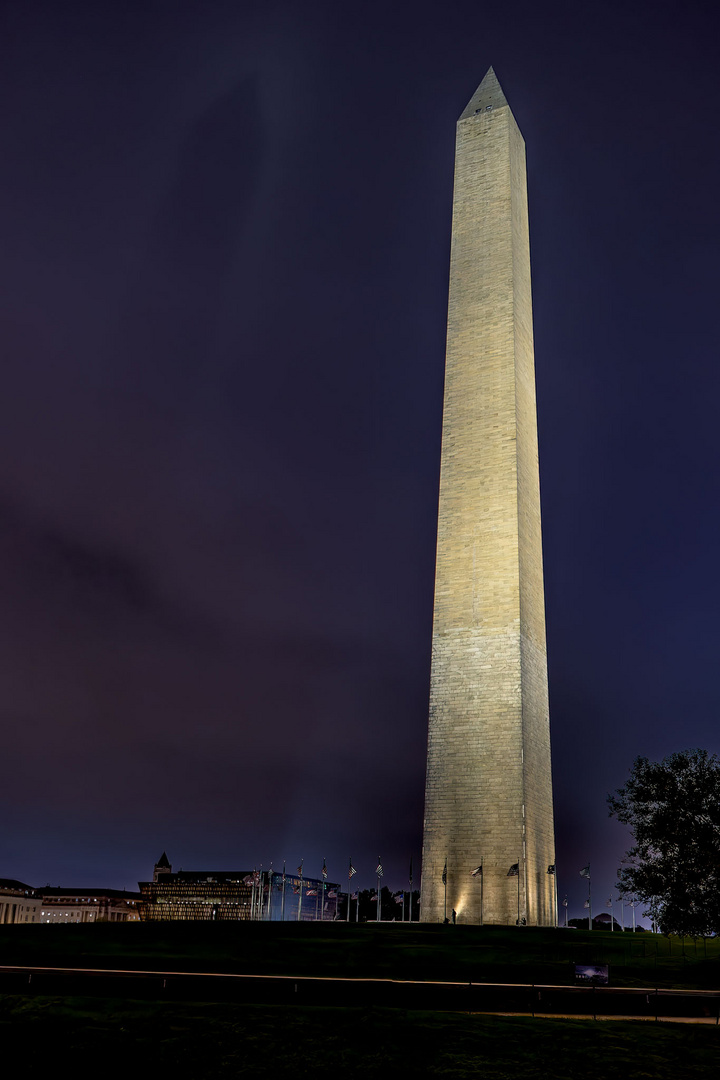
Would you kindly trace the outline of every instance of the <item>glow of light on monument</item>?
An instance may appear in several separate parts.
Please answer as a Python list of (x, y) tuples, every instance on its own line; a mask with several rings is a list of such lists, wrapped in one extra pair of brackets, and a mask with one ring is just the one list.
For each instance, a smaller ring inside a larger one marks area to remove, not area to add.
[[(438, 923), (455, 912), (468, 924), (515, 925), (523, 912), (531, 925), (555, 925), (554, 890), (545, 868), (555, 862), (538, 458), (525, 143), (492, 67), (457, 121), (440, 480), (424, 830), (421, 922)], [(472, 868), (485, 861), (482, 879), (477, 882)]]

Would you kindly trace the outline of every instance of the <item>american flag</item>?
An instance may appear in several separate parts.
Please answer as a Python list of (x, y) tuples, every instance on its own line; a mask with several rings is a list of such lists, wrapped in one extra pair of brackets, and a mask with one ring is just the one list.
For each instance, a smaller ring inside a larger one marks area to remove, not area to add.
[(404, 902), (404, 892), (400, 892), (394, 896), (394, 899), (396, 903), (401, 904)]
[(471, 871), (471, 876), (477, 876), (482, 875), (483, 869), (481, 864)]
[(311, 896), (315, 896), (319, 895), (317, 889), (308, 889), (306, 892), (306, 896), (310, 897)]
[(376, 875), (379, 877), (385, 876), (384, 875), (383, 867), (379, 856), (378, 863), (376, 869)]
[(301, 891), (300, 887), (298, 886), (294, 886), (293, 888), (293, 892), (295, 895), (299, 895)]
[(302, 877), (303, 873), (303, 862), (300, 862), (302, 863), (298, 866), (297, 871), (298, 875)]
[(357, 892), (353, 892), (350, 898), (352, 900), (357, 900), (358, 898), (358, 894)]
[(349, 863), (348, 880), (351, 880), (352, 876), (356, 874), (356, 872), (357, 872), (352, 863), (352, 860), (350, 859)]
[(506, 876), (519, 876), (519, 864), (515, 862), (510, 868)]
[(547, 873), (549, 875), (555, 875), (556, 873), (556, 864), (552, 864), (548, 866)]
[(332, 889), (328, 891), (328, 898), (335, 899), (337, 898), (337, 894), (336, 890)]
[(325, 860), (323, 860), (322, 875), (323, 879), (328, 877), (328, 871), (326, 865)]

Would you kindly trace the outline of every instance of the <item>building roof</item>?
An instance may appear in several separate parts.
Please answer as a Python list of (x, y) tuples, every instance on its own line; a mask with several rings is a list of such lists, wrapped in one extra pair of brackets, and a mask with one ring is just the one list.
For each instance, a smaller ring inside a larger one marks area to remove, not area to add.
[(8, 890), (31, 893), (33, 893), (37, 891), (27, 884), (14, 879), (10, 879), (0, 878), (0, 890)]
[(226, 883), (242, 883), (244, 878), (253, 874), (253, 870), (220, 871), (205, 870), (197, 871), (181, 871), (163, 874), (160, 883), (176, 882), (221, 884)]
[[(249, 887), (252, 882), (244, 880), (252, 878), (253, 874), (261, 872), (250, 869), (226, 871), (209, 870), (185, 871), (181, 870), (173, 873), (165, 873), (155, 882), (138, 882), (141, 888), (146, 885), (160, 885), (165, 886), (184, 883), (216, 885), (223, 884), (245, 884)], [(303, 886), (322, 886), (323, 878), (313, 878), (303, 876)], [(274, 887), (283, 879), (282, 871), (270, 871)], [(298, 875), (286, 873), (285, 877), (288, 885), (299, 883), (300, 879)], [(327, 880), (324, 883), (328, 889), (341, 887), (338, 883)], [(267, 884), (267, 871), (263, 871), (263, 884)]]
[(85, 888), (46, 887), (35, 890), (36, 893), (49, 898), (56, 897), (106, 899), (120, 899), (136, 901), (141, 899), (140, 893), (106, 888)]

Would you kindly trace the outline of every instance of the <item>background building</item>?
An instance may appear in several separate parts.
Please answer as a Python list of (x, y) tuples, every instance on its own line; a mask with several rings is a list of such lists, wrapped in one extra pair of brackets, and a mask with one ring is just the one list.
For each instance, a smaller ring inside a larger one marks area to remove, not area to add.
[(49, 887), (35, 888), (11, 879), (0, 879), (0, 925), (27, 923), (59, 923), (138, 922), (140, 893), (129, 893), (125, 890)]
[(0, 879), (0, 925), (15, 924), (23, 924), (40, 922), (41, 902), (34, 889), (26, 884), (13, 879)]
[(140, 917), (142, 922), (167, 921), (245, 921), (254, 917), (256, 888), (246, 879), (252, 875), (247, 871), (180, 871), (176, 873), (166, 871), (154, 877), (153, 881), (139, 883), (142, 900), (140, 907)]
[(40, 920), (44, 923), (62, 923), (139, 922), (139, 905), (141, 898), (140, 894), (128, 892), (124, 890), (55, 888), (47, 887), (41, 890), (36, 890), (41, 900)]
[(153, 881), (138, 883), (141, 892), (140, 917), (142, 921), (321, 921), (333, 921), (337, 913), (339, 887), (333, 883), (265, 870), (206, 871), (173, 871), (164, 851), (154, 868)]

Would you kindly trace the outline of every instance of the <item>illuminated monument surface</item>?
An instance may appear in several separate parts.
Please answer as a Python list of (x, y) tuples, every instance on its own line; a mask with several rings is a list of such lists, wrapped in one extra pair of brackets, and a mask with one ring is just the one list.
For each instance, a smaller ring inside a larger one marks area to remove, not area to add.
[(457, 133), (438, 531), (423, 859), (421, 920), (434, 923), (455, 916), (460, 923), (554, 925), (554, 846), (528, 218), (524, 140), (491, 68), (457, 123)]

